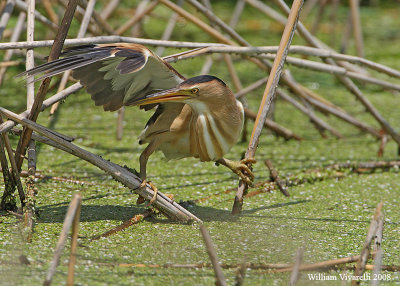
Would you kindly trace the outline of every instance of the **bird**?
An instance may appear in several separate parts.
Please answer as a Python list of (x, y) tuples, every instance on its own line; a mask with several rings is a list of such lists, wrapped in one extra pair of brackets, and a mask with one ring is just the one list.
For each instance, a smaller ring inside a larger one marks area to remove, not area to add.
[(80, 81), (90, 95), (96, 106), (103, 106), (104, 111), (115, 111), (124, 106), (138, 106), (144, 110), (155, 110), (139, 136), (139, 144), (147, 144), (139, 159), (140, 169), (139, 176), (142, 181), (142, 187), (149, 183), (155, 192), (150, 204), (156, 199), (157, 189), (147, 178), (146, 166), (151, 154), (158, 150), (162, 151), (167, 160), (194, 157), (203, 162), (214, 161), (217, 165), (221, 164), (229, 168), (249, 185), (254, 179), (254, 175), (249, 165), (255, 162), (254, 158), (248, 158), (236, 161), (223, 157), (237, 142), (243, 127), (244, 117), (244, 110), (242, 104), (236, 99), (228, 86), (218, 77), (210, 75), (202, 75), (186, 78), (177, 71), (169, 64), (143, 45), (130, 43), (113, 43), (111, 44), (96, 44), (82, 45), (66, 48), (59, 59), (37, 66), (20, 74), (20, 76), (37, 76), (36, 81), (71, 70), (73, 78)]

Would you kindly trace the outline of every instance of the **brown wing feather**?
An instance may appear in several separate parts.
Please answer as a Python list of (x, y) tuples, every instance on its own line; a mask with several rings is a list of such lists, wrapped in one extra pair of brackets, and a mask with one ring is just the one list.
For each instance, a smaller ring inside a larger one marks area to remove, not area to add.
[(174, 87), (186, 78), (181, 75), (167, 63), (154, 54), (144, 46), (136, 44), (120, 43), (115, 44), (107, 44), (79, 46), (67, 49), (63, 54), (64, 58), (53, 61), (36, 67), (21, 74), (29, 76), (34, 75), (43, 75), (35, 80), (38, 80), (61, 73), (72, 68), (74, 78), (78, 79), (91, 95), (96, 105), (103, 105), (104, 109), (112, 111), (119, 109), (122, 105), (131, 105), (145, 96), (159, 90), (168, 89)]

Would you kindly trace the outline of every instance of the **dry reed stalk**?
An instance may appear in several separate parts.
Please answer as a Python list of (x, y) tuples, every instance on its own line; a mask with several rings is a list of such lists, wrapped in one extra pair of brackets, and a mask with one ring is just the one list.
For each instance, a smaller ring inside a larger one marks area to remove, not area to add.
[[(166, 6), (177, 13), (181, 16), (190, 21), (197, 26), (208, 33), (209, 34), (220, 41), (220, 42), (231, 45), (235, 45), (233, 41), (227, 38), (219, 32), (208, 25), (177, 5), (172, 2), (168, 0), (160, 0), (159, 2)], [(190, 4), (194, 3), (201, 6), (198, 2), (193, 2), (195, 1), (188, 0)]]
[[(215, 46), (226, 46), (222, 44), (210, 43), (193, 42), (173, 41), (167, 41), (127, 37), (113, 35), (111, 36), (107, 36), (89, 37), (81, 39), (66, 39), (63, 46), (69, 46), (90, 44), (109, 43), (123, 42), (130, 43), (135, 43), (144, 45), (157, 46), (180, 48), (202, 48), (206, 45)], [(11, 49), (24, 49), (31, 48), (48, 47), (53, 46), (54, 40), (41, 40), (43, 41), (25, 42), (18, 42), (0, 43), (0, 50)]]
[(54, 10), (52, 4), (50, 0), (43, 0), (41, 1), (46, 11), (46, 12), (53, 23), (57, 23), (59, 22), (59, 18), (57, 14)]
[(375, 253), (374, 257), (374, 261), (372, 277), (370, 285), (373, 286), (378, 286), (380, 281), (379, 277), (378, 279), (380, 273), (382, 269), (383, 250), (380, 247), (376, 253)]
[[(103, 20), (99, 13), (98, 13), (94, 10), (92, 14), (94, 21), (102, 30), (102, 34), (106, 33), (112, 35), (116, 35), (116, 31), (109, 25), (107, 21)], [(87, 0), (79, 0), (85, 8), (86, 6), (87, 8), (88, 4)], [(86, 8), (82, 9), (82, 15), (86, 14), (85, 13)]]
[[(303, 0), (297, 0), (293, 2), (292, 9), (280, 43), (280, 49), (279, 49), (270, 73), (258, 113), (254, 126), (248, 148), (245, 157), (250, 158), (255, 156), (255, 152), (258, 145), (259, 138), (271, 103), (275, 95), (275, 91), (278, 85), (287, 53), (293, 37), (300, 10), (303, 3)], [(243, 198), (248, 186), (243, 180), (240, 180), (238, 189), (234, 200), (234, 204), (232, 208), (232, 214), (239, 214), (241, 211), (243, 203)]]
[[(32, 11), (35, 15), (36, 20), (40, 21), (48, 27), (52, 28), (51, 29), (56, 31), (58, 28), (57, 24), (54, 23), (45, 17), (39, 12), (36, 10)], [(16, 8), (17, 8), (22, 11), (28, 13), (28, 6), (24, 1), (20, 0), (16, 0)]]
[[(25, 206), (23, 209), (23, 234), (24, 238), (27, 242), (31, 242), (34, 225), (36, 194), (36, 190), (34, 176), (36, 172), (36, 145), (33, 140), (29, 140), (27, 148), (28, 166), (28, 172), (29, 176), (26, 180), (26, 201)], [(27, 41), (34, 41), (35, 25), (35, 0), (27, 0)], [(27, 109), (31, 109), (35, 98), (35, 89), (33, 79), (33, 77), (28, 77), (26, 86), (27, 88)], [(26, 71), (34, 67), (34, 53), (33, 49), (28, 49), (26, 53)]]
[(311, 34), (315, 35), (317, 32), (319, 28), (320, 24), (322, 18), (324, 13), (325, 13), (325, 10), (328, 0), (322, 0), (320, 1), (319, 2), (319, 8), (317, 13), (316, 14), (316, 18), (315, 16), (314, 22), (311, 29)]
[[(26, 15), (24, 12), (19, 13), (19, 14), (17, 22), (15, 26), (12, 34), (10, 40), (12, 42), (18, 41), (19, 38), (22, 32), (24, 26)], [(0, 85), (2, 84), (7, 68), (9, 65), (0, 64)], [(3, 57), (3, 63), (6, 63), (10, 61), (12, 57), (14, 51), (12, 50), (6, 50), (6, 51)]]
[[(342, 258), (336, 259), (310, 264), (303, 264), (299, 266), (299, 271), (310, 271), (315, 270), (328, 269), (334, 267), (338, 265), (352, 263), (356, 262), (360, 259), (361, 255), (356, 255), (358, 256), (353, 256)], [(289, 267), (283, 267), (279, 269), (273, 270), (272, 272), (277, 273), (288, 272), (292, 272), (294, 267), (294, 265), (290, 265)]]
[[(161, 40), (167, 41), (171, 38), (173, 30), (174, 30), (176, 23), (178, 19), (178, 14), (175, 12), (173, 12), (169, 19), (169, 20), (162, 35)], [(160, 56), (164, 53), (165, 49), (165, 47), (158, 47), (156, 50), (156, 54)], [(179, 0), (177, 3), (177, 5), (181, 7), (183, 4), (183, 0)]]
[(117, 140), (121, 140), (123, 136), (123, 122), (125, 111), (125, 107), (123, 106), (118, 110), (117, 125), (116, 138)]
[(21, 65), (22, 63), (22, 62), (18, 60), (16, 61), (5, 61), (0, 63), (0, 68), (6, 68), (8, 67)]
[[(73, 93), (77, 92), (79, 90), (84, 87), (79, 83), (75, 83), (75, 84), (69, 87), (49, 98), (44, 101), (43, 102), (40, 111), (42, 111), (51, 106), (55, 103), (64, 99)], [(0, 125), (0, 134), (2, 134), (12, 129), (17, 123), (11, 120), (8, 120)], [(27, 118), (31, 112), (31, 109), (27, 109), (27, 110), (18, 115)], [(65, 140), (68, 137), (64, 137)], [(69, 140), (67, 141), (71, 141), (73, 140)]]
[(266, 160), (265, 163), (265, 164), (268, 168), (270, 173), (271, 180), (276, 183), (280, 191), (287, 197), (291, 196), (290, 195), (287, 190), (288, 189), (286, 184), (280, 179), (277, 171), (273, 164), (270, 160)]
[[(241, 286), (243, 285), (247, 266), (246, 259), (246, 255), (243, 259), (243, 261), (238, 267), (236, 271), (235, 284), (235, 286)], [(242, 1), (243, 0), (238, 0), (238, 2)]]
[(347, 16), (347, 18), (343, 33), (342, 34), (342, 38), (341, 42), (340, 49), (339, 48), (340, 53), (345, 53), (347, 50), (349, 42), (351, 37), (352, 27), (352, 21), (351, 12), (349, 12)]
[[(342, 75), (335, 75), (338, 79), (364, 106), (367, 110), (375, 119), (387, 133), (391, 135), (391, 136), (400, 147), (400, 136), (379, 112), (370, 102), (363, 94), (359, 88), (347, 77)], [(319, 48), (324, 48), (324, 45), (322, 44), (313, 37), (300, 22), (298, 26), (298, 31), (309, 44), (314, 47)], [(289, 9), (285, 2), (281, 0), (276, 0), (281, 8), (282, 8), (287, 15), (289, 13)], [(331, 59), (327, 58), (323, 60), (329, 64), (333, 65), (337, 65), (337, 63)]]
[[(141, 187), (142, 180), (127, 169), (104, 159), (85, 150), (67, 141), (62, 137), (55, 135), (53, 131), (19, 115), (1, 107), (0, 108), (0, 113), (13, 120), (48, 138), (57, 143), (55, 147), (59, 145), (63, 146), (62, 150), (89, 162), (111, 175), (113, 178), (143, 197), (149, 200), (153, 197), (154, 191), (148, 184), (145, 188)], [(154, 206), (169, 218), (179, 221), (187, 222), (193, 220), (201, 223), (201, 220), (163, 194), (159, 191), (153, 204)]]
[(217, 255), (209, 233), (205, 226), (202, 224), (200, 224), (200, 229), (203, 239), (205, 243), (206, 249), (212, 264), (214, 271), (216, 279), (216, 285), (221, 286), (225, 286), (227, 285)]
[[(20, 178), (16, 162), (14, 155), (8, 135), (8, 134), (4, 133), (2, 134), (1, 134), (8, 156), (11, 166), (11, 172), (14, 185), (15, 186), (17, 187), (18, 192), (22, 208), (23, 207), (24, 207), (26, 202), (26, 198), (25, 195)], [(0, 116), (0, 126), (3, 122), (1, 115)], [(11, 188), (8, 192), (13, 192)]]
[(75, 212), (72, 224), (71, 237), (71, 243), (70, 258), (68, 267), (67, 280), (67, 286), (73, 286), (74, 284), (74, 278), (75, 268), (77, 253), (78, 240), (79, 226), (80, 220), (81, 206), (82, 198), (80, 194), (78, 194), (80, 201)]
[[(264, 124), (267, 129), (269, 129), (274, 132), (277, 136), (281, 136), (287, 140), (292, 139), (299, 141), (303, 139), (298, 135), (294, 133), (290, 130), (267, 118)], [(247, 108), (244, 108), (245, 115), (250, 119), (255, 120), (257, 116), (257, 114), (251, 110)]]
[(350, 168), (356, 171), (357, 172), (361, 172), (366, 170), (367, 169), (371, 171), (378, 169), (392, 168), (396, 168), (400, 167), (400, 163), (399, 159), (394, 161), (377, 161), (365, 162), (351, 163), (353, 162), (334, 164), (328, 165), (324, 168), (332, 169), (336, 169), (337, 170), (345, 168)]
[[(51, 61), (58, 58), (61, 52), (63, 45), (63, 43), (67, 35), (69, 28), (71, 22), (77, 5), (77, 0), (70, 0), (59, 29), (57, 33), (56, 37), (49, 56), (48, 61)], [(39, 88), (39, 90), (32, 105), (31, 112), (28, 118), (33, 121), (36, 121), (38, 116), (45, 96), (50, 82), (51, 78), (45, 78)], [(32, 132), (29, 128), (25, 128), (20, 138), (16, 152), (16, 158), (18, 170), (19, 171), (22, 165), (23, 160), (22, 157), (25, 153), (25, 150), (29, 143)]]
[[(144, 17), (143, 17), (131, 27), (130, 32), (131, 36), (134, 37), (140, 37), (142, 33), (142, 25)], [(146, 7), (150, 1), (151, 0), (143, 0), (139, 2), (135, 9), (135, 12), (133, 16), (134, 17), (141, 14), (145, 11)], [(149, 15), (152, 11), (148, 13)]]
[(361, 20), (359, 10), (359, 1), (357, 0), (349, 0), (350, 4), (351, 14), (352, 25), (353, 29), (353, 33), (355, 40), (356, 48), (357, 52), (357, 56), (361, 57), (365, 57), (364, 50), (363, 41)]
[(291, 274), (289, 284), (291, 286), (297, 285), (296, 284), (300, 276), (299, 270), (302, 260), (304, 251), (303, 248), (299, 248), (296, 254), (295, 260)]
[(1, 200), (0, 205), (0, 209), (3, 210), (16, 210), (17, 208), (16, 203), (14, 199), (15, 185), (13, 181), (12, 175), (8, 167), (8, 163), (7, 158), (5, 152), (5, 145), (3, 141), (3, 137), (1, 135), (0, 137), (0, 163), (2, 174), (3, 174), (4, 190)]
[(285, 92), (281, 89), (278, 88), (277, 91), (278, 96), (290, 103), (299, 110), (310, 118), (311, 122), (315, 125), (317, 130), (322, 130), (322, 131), (326, 130), (339, 139), (344, 138), (343, 135), (334, 129), (327, 123), (316, 116), (312, 109), (304, 104), (302, 104), (290, 96)]
[[(294, 45), (289, 48), (289, 54), (297, 54), (307, 56), (312, 56), (322, 58), (331, 58), (338, 61), (343, 61), (362, 65), (393, 77), (400, 78), (400, 71), (366, 59), (355, 56), (337, 53), (337, 52), (324, 48), (318, 48), (306, 46), (302, 46)], [(188, 51), (183, 54), (171, 55), (165, 58), (168, 59), (169, 57), (181, 60), (205, 54), (220, 53), (224, 53), (244, 55), (254, 56), (258, 55), (265, 56), (265, 54), (276, 53), (279, 47), (275, 46), (242, 47), (225, 45), (215, 46), (208, 46), (208, 43), (204, 43), (205, 46), (201, 49), (192, 52)], [(343, 67), (347, 70), (350, 70), (346, 67)]]
[(15, 4), (15, 0), (7, 0), (7, 1), (2, 11), (1, 10), (2, 14), (0, 16), (0, 40), (1, 40), (5, 29), (7, 25), (13, 11)]
[[(361, 251), (360, 258), (357, 263), (356, 268), (354, 272), (354, 276), (362, 276), (365, 270), (365, 266), (367, 262), (370, 252), (370, 248), (372, 240), (376, 237), (377, 230), (378, 228), (379, 222), (382, 218), (382, 212), (383, 202), (379, 203), (375, 211), (375, 213), (369, 227), (365, 241)], [(358, 285), (359, 285), (361, 281), (359, 280), (352, 280), (351, 286)]]
[(155, 9), (155, 8), (159, 3), (159, 1), (157, 0), (153, 0), (140, 14), (136, 15), (133, 17), (123, 25), (116, 30), (116, 34), (118, 35), (122, 35), (124, 33), (133, 26), (137, 23), (144, 17), (148, 14), (153, 10)]
[[(358, 260), (359, 256), (352, 256), (354, 257), (349, 257), (326, 261), (313, 264), (303, 264), (298, 268), (302, 271), (330, 271), (340, 265), (340, 268), (349, 269), (354, 269), (354, 266), (347, 266), (342, 264), (354, 263)], [(174, 264), (170, 263), (164, 264), (153, 264), (131, 263), (118, 264), (119, 267), (146, 268), (144, 267), (153, 268), (177, 268), (192, 269), (213, 268), (212, 264), (207, 263), (187, 264)], [(260, 274), (268, 273), (281, 272), (293, 272), (293, 264), (271, 264), (269, 263), (265, 264), (245, 263), (245, 268), (253, 270), (269, 270)], [(400, 271), (400, 266), (396, 265), (382, 265), (381, 270), (389, 271), (394, 272)], [(221, 268), (226, 269), (236, 269), (242, 266), (244, 264), (220, 264)], [(373, 270), (375, 269), (374, 265), (366, 264), (366, 270)]]
[[(206, 16), (217, 25), (242, 45), (250, 46), (250, 44), (239, 35), (230, 27), (228, 26), (221, 20), (205, 7), (201, 5), (197, 2), (189, 1), (191, 3)], [(303, 90), (305, 88), (300, 85), (287, 73), (283, 73), (282, 82), (288, 86), (293, 91), (300, 96), (307, 96)], [(256, 59), (249, 58), (249, 60), (256, 64), (258, 66), (263, 69), (270, 70), (272, 69), (272, 64), (269, 62), (264, 60), (260, 61)], [(338, 132), (334, 131), (331, 127), (326, 124), (324, 124), (327, 128), (323, 128), (328, 130), (336, 136), (340, 138), (342, 137)], [(218, 40), (228, 44), (232, 43), (229, 39), (225, 37), (221, 38), (219, 36)], [(318, 132), (320, 127), (319, 120), (312, 120), (315, 122)], [(205, 31), (209, 33), (209, 31), (205, 29), (200, 25), (197, 25)], [(196, 24), (190, 17), (186, 18)], [(311, 109), (307, 114), (312, 114)], [(184, 13), (181, 14), (186, 17)]]
[(78, 224), (79, 222), (79, 215), (78, 211), (80, 210), (80, 206), (82, 201), (82, 197), (79, 193), (75, 193), (68, 208), (64, 221), (62, 230), (54, 252), (54, 255), (47, 273), (45, 280), (43, 284), (45, 286), (51, 285), (52, 280), (59, 262), (67, 237), (69, 231), (77, 216), (78, 216)]
[[(88, 28), (90, 20), (91, 20), (95, 5), (96, 4), (96, 0), (89, 0), (88, 4), (86, 8), (85, 13), (82, 20), (77, 37), (78, 39), (84, 37)], [(57, 92), (60, 92), (65, 89), (66, 86), (70, 75), (71, 75), (71, 70), (67, 70), (69, 71), (64, 72), (62, 76), (60, 84)], [(60, 102), (56, 102), (51, 108), (50, 113), (51, 116), (55, 113), (59, 106)]]
[[(323, 72), (336, 75), (340, 75), (359, 80), (359, 81), (363, 82), (377, 85), (383, 88), (393, 90), (400, 91), (400, 85), (381, 80), (365, 75), (355, 72), (350, 71), (346, 68), (334, 65), (322, 63), (317, 62), (304, 59), (301, 59), (293, 57), (287, 57), (287, 62), (289, 65), (293, 65), (297, 67), (308, 69), (315, 71)], [(258, 58), (274, 59), (276, 55), (262, 55)]]
[(100, 17), (105, 21), (107, 20), (116, 9), (118, 6), (121, 0), (110, 0), (112, 1), (108, 1), (108, 3), (106, 7), (104, 8), (100, 14)]
[[(51, 180), (63, 182), (76, 184), (79, 185), (91, 185), (93, 186), (98, 185), (97, 183), (79, 180), (73, 179), (74, 178), (62, 177), (58, 176), (46, 175), (42, 173), (38, 170), (35, 174), (35, 178), (45, 180)], [(46, 144), (46, 139), (49, 141), (47, 138), (41, 136), (34, 133), (32, 134), (32, 139)], [(27, 171), (21, 171), (20, 173), (20, 177), (27, 177), (29, 176)], [(14, 134), (14, 129), (12, 131)], [(1, 169), (0, 169), (1, 172), (3, 170)], [(18, 132), (15, 132), (16, 133), (18, 134)]]
[(94, 236), (91, 240), (97, 240), (103, 237), (107, 237), (125, 229), (135, 224), (137, 224), (153, 214), (153, 210), (149, 209), (144, 212), (135, 216), (124, 222), (120, 225), (114, 228), (99, 235)]

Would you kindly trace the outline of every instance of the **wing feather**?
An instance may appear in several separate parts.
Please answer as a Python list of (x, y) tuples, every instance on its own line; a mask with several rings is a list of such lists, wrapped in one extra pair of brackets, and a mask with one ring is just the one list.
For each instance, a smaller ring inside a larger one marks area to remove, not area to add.
[(72, 76), (80, 81), (97, 105), (103, 105), (104, 110), (114, 111), (125, 105), (131, 105), (149, 94), (162, 90), (172, 88), (186, 79), (168, 64), (144, 46), (136, 44), (119, 43), (115, 44), (84, 45), (66, 49), (62, 54), (63, 58), (41, 65), (25, 72), (19, 75), (31, 76), (40, 75), (35, 81), (73, 69)]

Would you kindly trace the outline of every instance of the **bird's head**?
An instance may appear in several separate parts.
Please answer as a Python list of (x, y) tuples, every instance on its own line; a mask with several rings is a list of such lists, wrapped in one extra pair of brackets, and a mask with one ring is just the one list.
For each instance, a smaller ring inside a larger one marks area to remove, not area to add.
[(157, 103), (177, 101), (186, 103), (190, 105), (200, 102), (211, 104), (216, 104), (220, 103), (222, 104), (229, 98), (234, 98), (232, 93), (227, 85), (223, 81), (216, 77), (207, 75), (203, 75), (199, 76), (193, 77), (184, 81), (177, 86), (173, 88), (152, 94), (148, 95), (134, 104), (139, 105), (144, 105)]

